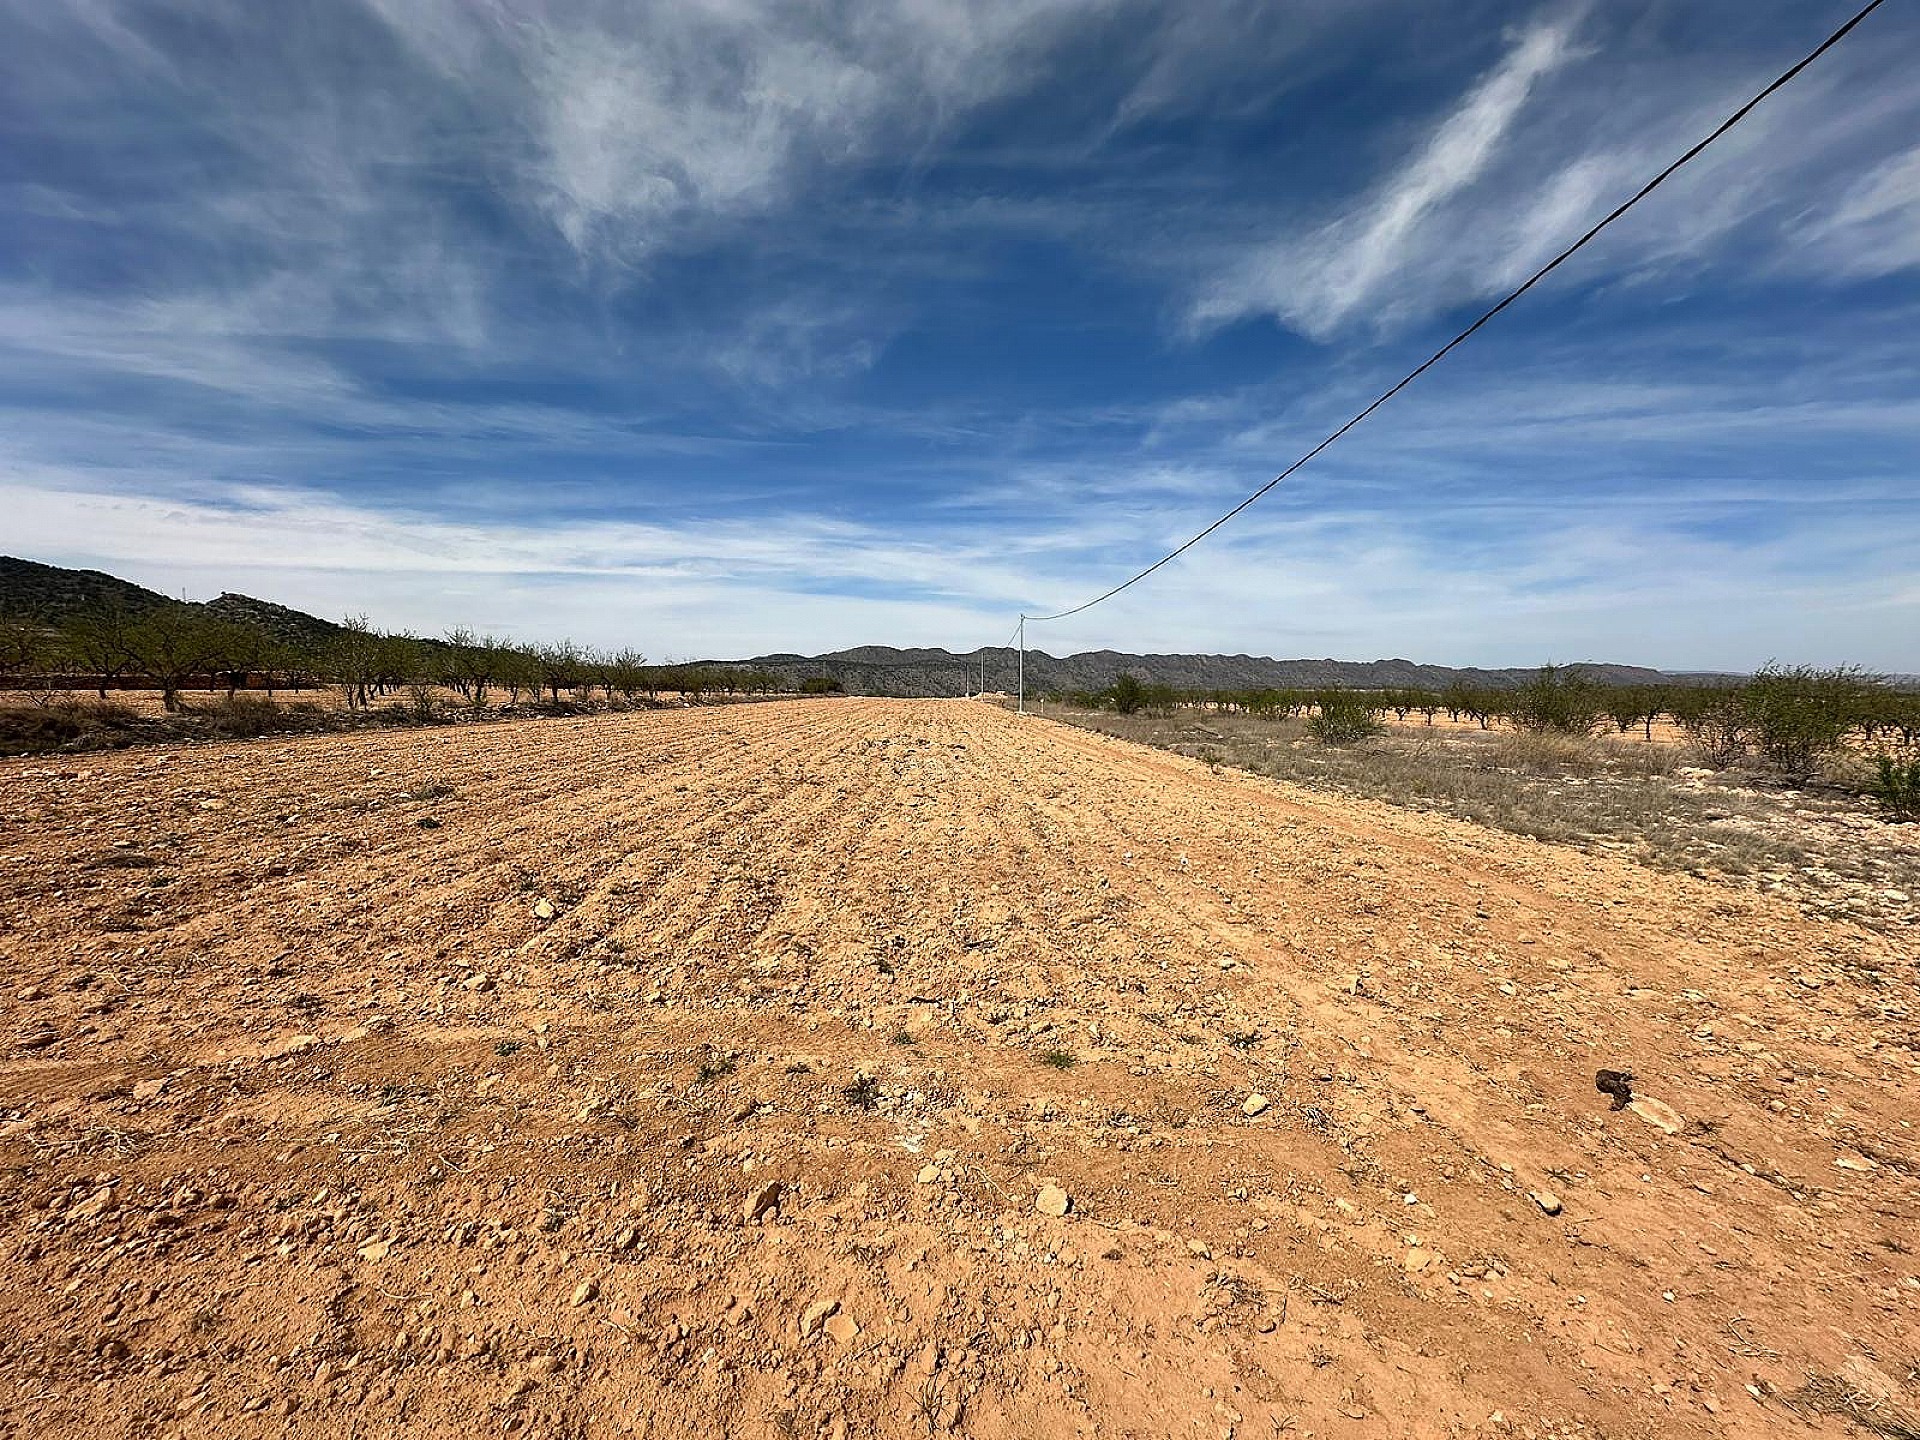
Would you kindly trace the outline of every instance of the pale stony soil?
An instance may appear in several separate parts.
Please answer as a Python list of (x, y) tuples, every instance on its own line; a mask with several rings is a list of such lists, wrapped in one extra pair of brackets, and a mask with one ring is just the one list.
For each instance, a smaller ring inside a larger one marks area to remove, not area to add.
[[(536, 1435), (1697, 1436), (1902, 1432), (1920, 1403), (1920, 1046), (1912, 947), (1769, 897), (1369, 801), (1308, 791), (970, 703), (831, 700), (0, 762), (0, 1269), (14, 1316), (0, 1334), (0, 1434), (28, 1436)], [(1636, 1071), (1636, 1108), (1610, 1110), (1598, 1068)]]
[(1717, 770), (1700, 765), (1676, 733), (1649, 744), (1640, 732), (1599, 735), (1586, 742), (1481, 730), (1477, 725), (1388, 721), (1383, 736), (1354, 745), (1330, 746), (1309, 739), (1301, 722), (1191, 711), (1121, 716), (1042, 703), (1033, 712), (1123, 738), (1313, 787), (1439, 811), (1551, 842), (1615, 852), (1644, 863), (1784, 896), (1812, 915), (1847, 917), (1920, 949), (1920, 824), (1896, 822), (1863, 791), (1864, 761), (1856, 756), (1838, 762), (1845, 782), (1790, 788), (1757, 771)]

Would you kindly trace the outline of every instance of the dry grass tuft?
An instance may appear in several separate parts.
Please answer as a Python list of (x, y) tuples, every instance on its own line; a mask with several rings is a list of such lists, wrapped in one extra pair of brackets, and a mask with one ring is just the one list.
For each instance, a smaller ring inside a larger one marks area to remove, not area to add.
[(1892, 1440), (1920, 1440), (1920, 1420), (1836, 1375), (1810, 1372), (1806, 1383), (1797, 1390), (1780, 1398), (1786, 1407), (1805, 1418), (1820, 1415), (1832, 1415), (1844, 1418), (1873, 1434)]

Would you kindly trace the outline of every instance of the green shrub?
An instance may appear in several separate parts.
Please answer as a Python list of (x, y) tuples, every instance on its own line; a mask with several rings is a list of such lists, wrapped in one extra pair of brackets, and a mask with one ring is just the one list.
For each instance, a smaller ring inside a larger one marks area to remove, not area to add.
[(1378, 708), (1373, 698), (1361, 692), (1336, 690), (1323, 692), (1316, 697), (1314, 715), (1307, 721), (1307, 730), (1315, 739), (1328, 744), (1353, 743), (1381, 733), (1383, 727), (1378, 718)]
[(1863, 696), (1873, 687), (1859, 671), (1849, 668), (1818, 670), (1807, 667), (1782, 668), (1770, 665), (1758, 672), (1740, 691), (1741, 706), (1754, 747), (1788, 782), (1801, 785), (1817, 777), (1826, 759), (1838, 751), (1859, 718)]
[(1578, 672), (1546, 664), (1510, 696), (1505, 711), (1516, 727), (1529, 732), (1590, 736), (1606, 710), (1606, 697), (1599, 686)]
[(1133, 715), (1147, 704), (1147, 687), (1136, 677), (1124, 673), (1116, 678), (1108, 693), (1111, 706), (1120, 715)]
[(1875, 758), (1876, 775), (1870, 788), (1872, 794), (1900, 820), (1920, 820), (1920, 755), (1905, 760), (1883, 753)]
[(830, 676), (815, 676), (801, 681), (800, 693), (804, 695), (821, 695), (841, 693), (844, 687), (839, 679)]

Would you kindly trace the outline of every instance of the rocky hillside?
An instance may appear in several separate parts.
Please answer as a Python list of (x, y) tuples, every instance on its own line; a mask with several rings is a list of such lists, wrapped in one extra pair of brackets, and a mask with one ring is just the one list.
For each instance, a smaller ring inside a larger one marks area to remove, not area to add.
[(58, 567), (9, 556), (0, 556), (0, 615), (22, 615), (58, 625), (85, 613), (115, 608), (141, 614), (167, 602), (165, 595), (100, 571)]
[(291, 608), (229, 591), (206, 603), (203, 608), (220, 619), (256, 625), (287, 643), (310, 648), (321, 646), (344, 632), (344, 627)]
[[(100, 571), (59, 567), (10, 556), (0, 556), (0, 615), (24, 616), (49, 625), (62, 625), (85, 614), (117, 609), (137, 616), (171, 601), (166, 595)], [(322, 644), (342, 632), (340, 625), (288, 607), (236, 593), (224, 593), (211, 602), (184, 602), (220, 620), (257, 624), (282, 641), (309, 646)]]

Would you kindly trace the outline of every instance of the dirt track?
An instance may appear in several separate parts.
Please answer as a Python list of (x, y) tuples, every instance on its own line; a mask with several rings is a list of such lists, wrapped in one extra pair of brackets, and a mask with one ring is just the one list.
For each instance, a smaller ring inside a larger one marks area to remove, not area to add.
[[(1883, 1418), (1920, 1409), (1920, 1087), (1913, 961), (1870, 932), (1806, 921), (1782, 905), (1434, 818), (1295, 791), (971, 703), (831, 700), (0, 764), (0, 1278), (16, 1314), (0, 1334), (0, 1435), (974, 1435), (1675, 1435), (1852, 1433), (1842, 1418), (1787, 1408), (1811, 1372), (1837, 1376)], [(1686, 1117), (1675, 1135), (1594, 1090), (1604, 1065)], [(1046, 1185), (1072, 1197), (1064, 1217), (1035, 1209)]]

